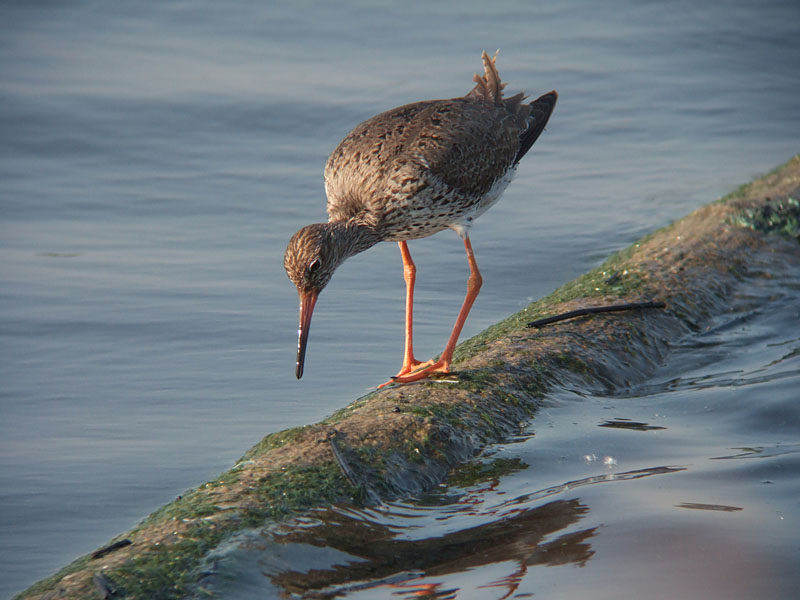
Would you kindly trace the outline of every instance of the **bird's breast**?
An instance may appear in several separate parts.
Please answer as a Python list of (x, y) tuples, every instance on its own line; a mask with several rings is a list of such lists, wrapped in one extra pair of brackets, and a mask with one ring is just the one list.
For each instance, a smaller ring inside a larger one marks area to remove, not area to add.
[(415, 194), (399, 195), (391, 201), (383, 203), (384, 208), (380, 225), (383, 239), (390, 241), (399, 241), (426, 237), (448, 228), (453, 228), (461, 234), (471, 226), (472, 222), (497, 202), (502, 194), (513, 178), (515, 169), (511, 168), (494, 182), (485, 194), (470, 194), (441, 182), (433, 181)]

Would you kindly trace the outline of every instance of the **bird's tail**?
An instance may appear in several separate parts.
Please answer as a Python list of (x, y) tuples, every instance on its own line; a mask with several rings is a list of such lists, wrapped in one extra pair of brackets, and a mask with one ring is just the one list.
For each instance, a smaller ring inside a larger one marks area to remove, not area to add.
[(555, 107), (558, 96), (557, 92), (554, 90), (541, 96), (534, 101), (527, 105), (522, 106), (520, 109), (527, 109), (527, 116), (528, 126), (520, 137), (520, 147), (515, 158), (515, 163), (520, 161), (538, 138), (544, 129)]
[(496, 65), (497, 52), (492, 58), (483, 50), (482, 59), (484, 70), (484, 76), (474, 75), (475, 86), (465, 97), (497, 106), (504, 106), (511, 114), (515, 116), (523, 132), (520, 137), (520, 148), (515, 159), (515, 164), (527, 153), (543, 131), (555, 106), (558, 96), (555, 91), (548, 92), (529, 104), (521, 104), (526, 97), (522, 92), (508, 98), (503, 98), (502, 90), (507, 85), (501, 81)]

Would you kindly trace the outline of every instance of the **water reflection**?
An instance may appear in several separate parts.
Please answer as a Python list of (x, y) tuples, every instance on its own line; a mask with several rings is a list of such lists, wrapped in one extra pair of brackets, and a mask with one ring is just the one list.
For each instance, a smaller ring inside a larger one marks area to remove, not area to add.
[(732, 448), (732, 450), (739, 450), (740, 452), (730, 455), (710, 457), (710, 460), (748, 459), (751, 458), (769, 458), (783, 455), (796, 453), (800, 452), (800, 444), (778, 444), (772, 447), (765, 447), (761, 446), (755, 447), (746, 447)]
[(734, 512), (743, 510), (742, 507), (714, 504), (709, 504), (686, 502), (676, 505), (676, 507), (683, 508), (712, 511), (727, 512)]
[[(404, 598), (454, 598), (459, 591), (449, 576), (491, 566), (500, 573), (479, 585), (483, 589), (498, 588), (503, 599), (515, 593), (531, 567), (570, 565), (583, 567), (595, 552), (590, 545), (598, 527), (575, 527), (591, 510), (580, 498), (555, 499), (540, 505), (541, 499), (591, 484), (628, 480), (683, 471), (683, 467), (659, 467), (585, 478), (550, 487), (487, 507), (475, 518), (475, 497), (486, 493), (483, 485), (463, 493), (452, 506), (385, 505), (381, 510), (366, 510), (340, 506), (321, 511), (283, 526), (244, 536), (240, 543), (230, 546), (213, 557), (203, 588), (231, 598), (241, 580), (227, 572), (230, 559), (235, 566), (239, 561), (239, 551), (258, 555), (259, 570), (269, 581), (263, 580), (261, 586), (276, 587), (287, 594), (311, 598), (333, 598), (383, 588), (391, 589), (394, 596)], [(246, 583), (252, 589), (252, 580)]]
[(603, 427), (641, 431), (661, 430), (666, 429), (666, 427), (653, 425), (646, 423), (623, 418), (618, 418), (611, 420), (607, 420), (598, 426)]
[(550, 496), (592, 484), (616, 481), (627, 481), (647, 477), (652, 475), (669, 474), (685, 470), (685, 467), (665, 466), (660, 466), (656, 467), (618, 473), (608, 473), (588, 477), (572, 481), (559, 485), (546, 488), (531, 494), (524, 495), (505, 504), (513, 504), (529, 502), (533, 500)]

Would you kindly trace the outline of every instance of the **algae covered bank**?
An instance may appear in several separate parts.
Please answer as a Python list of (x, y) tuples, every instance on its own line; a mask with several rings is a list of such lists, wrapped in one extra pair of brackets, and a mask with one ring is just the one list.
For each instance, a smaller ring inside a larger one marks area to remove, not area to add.
[[(674, 343), (725, 310), (733, 290), (746, 281), (766, 277), (765, 263), (800, 265), (800, 157), (795, 157), (782, 167), (633, 244), (598, 267), (460, 345), (454, 357), (453, 373), (438, 378), (379, 390), (358, 399), (320, 423), (268, 435), (222, 476), (185, 493), (94, 553), (78, 559), (54, 576), (31, 587), (19, 598), (178, 598), (204, 595), (204, 581), (214, 572), (213, 551), (234, 541), (238, 534), (288, 520), (312, 509), (339, 503), (360, 506), (425, 492), (451, 477), (470, 477), (470, 469), (459, 468), (485, 446), (512, 436), (535, 415), (542, 396), (553, 386), (580, 380), (601, 388), (612, 377), (633, 382), (645, 378), (669, 354)], [(661, 300), (666, 308), (583, 317), (537, 329), (526, 326), (532, 320), (588, 306)], [(498, 462), (494, 467), (498, 475), (518, 469), (520, 465)]]

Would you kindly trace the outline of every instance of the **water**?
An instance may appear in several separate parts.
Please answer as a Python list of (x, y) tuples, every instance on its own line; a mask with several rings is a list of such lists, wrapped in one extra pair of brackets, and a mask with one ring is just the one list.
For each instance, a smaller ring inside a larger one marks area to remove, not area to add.
[(622, 379), (603, 393), (590, 384), (554, 390), (519, 438), (487, 449), (477, 462), (506, 471), (440, 489), (423, 496), (364, 510), (342, 505), (267, 531), (245, 533), (213, 554), (203, 586), (225, 598), (279, 597), (281, 591), (326, 598), (373, 600), (388, 598), (623, 598), (794, 599), (800, 579), (797, 569), (800, 508), (800, 410), (797, 403), (800, 382), (800, 260), (788, 269), (777, 268), (772, 277), (740, 287), (732, 299), (732, 310), (673, 347), (667, 361), (652, 377), (631, 387)]
[[(396, 245), (384, 244), (345, 263), (317, 304), (303, 381), (293, 379), (297, 295), (283, 273), (281, 256), (290, 235), (304, 223), (325, 220), (321, 171), (328, 153), (356, 123), (382, 110), (418, 99), (464, 94), (483, 50), (501, 49), (498, 66), (511, 91), (561, 93), (553, 119), (500, 202), (474, 226), (471, 239), (486, 282), (462, 335), (471, 335), (599, 263), (606, 255), (797, 153), (800, 42), (796, 30), (800, 9), (794, 1), (697, 3), (574, 2), (544, 6), (523, 2), (494, 3), (490, 12), (480, 3), (210, 3), (5, 3), (0, 9), (0, 501), (0, 596), (7, 596), (100, 545), (182, 491), (220, 473), (266, 432), (318, 420), (397, 371), (401, 361), (404, 284)], [(461, 244), (450, 232), (411, 245), (419, 269), (416, 348), (421, 357), (441, 351), (463, 295), (467, 271)], [(590, 422), (584, 405), (553, 406), (554, 429), (568, 434), (572, 420)], [(728, 430), (709, 427), (703, 433), (722, 448), (744, 444)], [(779, 423), (792, 404), (779, 397), (771, 418)], [(742, 406), (730, 406), (730, 418), (746, 421)], [(620, 430), (631, 445), (637, 432)]]

